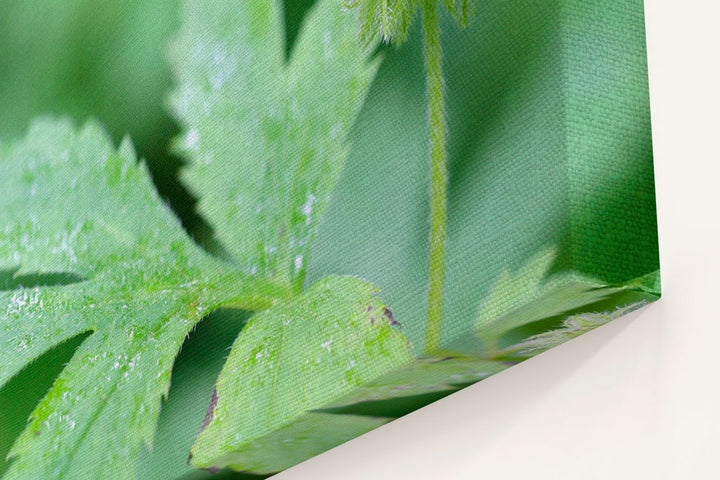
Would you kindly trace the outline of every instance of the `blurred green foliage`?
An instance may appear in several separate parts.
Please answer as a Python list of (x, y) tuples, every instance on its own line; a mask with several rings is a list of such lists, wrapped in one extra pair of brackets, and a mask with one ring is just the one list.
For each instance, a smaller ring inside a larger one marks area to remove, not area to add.
[[(468, 29), (460, 31), (448, 14), (443, 20), (448, 110), (450, 172), (448, 250), (443, 336), (444, 344), (459, 343), (475, 322), (478, 306), (504, 269), (518, 270), (534, 254), (550, 246), (560, 247), (553, 271), (574, 268), (584, 274), (615, 284), (658, 270), (658, 260), (642, 0), (501, 0), (478, 3)], [(173, 80), (165, 57), (166, 41), (177, 28), (177, 1), (143, 2), (136, 0), (6, 0), (0, 18), (0, 143), (20, 136), (37, 113), (67, 114), (79, 121), (91, 115), (104, 123), (117, 142), (128, 132), (151, 168), (157, 187), (199, 242), (208, 234), (207, 227), (194, 212), (195, 201), (176, 178), (181, 163), (167, 153), (167, 144), (178, 132), (164, 106)], [(421, 44), (416, 21), (401, 49), (383, 48), (384, 61), (352, 135), (354, 144), (333, 203), (318, 236), (306, 283), (331, 273), (360, 275), (377, 285), (413, 344), (422, 345), (426, 288), (428, 209), (427, 129)], [(140, 478), (200, 478), (210, 474), (192, 470), (184, 461), (200, 425), (226, 351), (241, 323), (214, 319), (205, 320), (190, 336), (175, 367), (170, 397), (161, 414), (155, 449), (139, 461)], [(19, 416), (33, 409), (74, 345), (66, 344), (29, 367), (0, 392), (3, 411), (9, 401)], [(290, 49), (310, 0), (286, 0), (286, 19)], [(6, 453), (22, 419), (0, 416), (0, 454)]]
[(178, 130), (165, 109), (167, 93), (172, 85), (171, 70), (165, 54), (168, 39), (178, 27), (179, 1), (143, 2), (139, 0), (40, 0), (29, 2), (21, 0), (3, 1), (0, 20), (0, 142), (23, 136), (33, 118), (43, 114), (68, 115), (81, 125), (90, 117), (98, 118), (117, 143), (128, 133), (140, 156), (147, 159), (160, 193), (169, 200), (185, 224), (194, 228), (199, 222), (199, 217), (193, 215), (193, 200), (176, 180), (180, 162), (168, 154), (168, 143)]

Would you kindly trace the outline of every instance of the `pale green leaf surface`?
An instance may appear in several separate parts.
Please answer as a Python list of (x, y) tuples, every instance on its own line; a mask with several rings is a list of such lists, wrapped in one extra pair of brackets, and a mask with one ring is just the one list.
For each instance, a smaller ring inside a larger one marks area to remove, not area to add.
[[(152, 443), (161, 397), (167, 393), (173, 360), (186, 335), (205, 314), (218, 306), (229, 304), (261, 309), (282, 292), (214, 259), (195, 246), (155, 192), (144, 165), (138, 163), (128, 141), (117, 152), (102, 129), (92, 122), (77, 132), (67, 121), (43, 120), (34, 123), (25, 139), (0, 156), (2, 203), (0, 210), (0, 270), (14, 272), (15, 277), (37, 278), (37, 285), (16, 285), (0, 293), (0, 386), (42, 353), (85, 330), (94, 332), (83, 342), (32, 415), (28, 425), (9, 453), (14, 459), (5, 478), (63, 478), (84, 479), (132, 477), (141, 442)], [(43, 274), (63, 274), (75, 281), (70, 284), (42, 285)]]
[[(398, 330), (391, 313), (373, 294), (376, 288), (356, 277), (327, 277), (291, 301), (277, 304), (253, 318), (235, 343), (216, 385), (216, 391), (207, 422), (192, 448), (192, 463), (199, 467), (231, 467), (238, 470), (260, 472), (278, 471), (289, 466), (282, 461), (283, 455), (267, 456), (258, 450), (269, 442), (277, 446), (278, 438), (282, 438), (282, 448), (292, 450), (294, 444), (305, 440), (287, 432), (307, 431), (308, 411), (320, 409), (366, 383), (411, 363), (414, 358), (409, 343)], [(302, 451), (311, 456), (351, 438), (346, 432), (338, 432), (330, 438), (312, 435), (319, 442), (308, 441)], [(370, 424), (357, 422), (353, 430), (371, 430)], [(285, 434), (273, 433), (280, 428), (285, 428)], [(259, 464), (257, 454), (263, 459)]]
[(171, 98), (172, 109), (185, 131), (176, 143), (178, 151), (191, 162), (183, 176), (188, 187), (200, 197), (198, 209), (214, 228), (216, 237), (229, 255), (247, 271), (276, 277), (298, 291), (302, 286), (313, 234), (333, 191), (347, 154), (349, 132), (376, 71), (378, 61), (369, 61), (370, 49), (366, 49), (356, 40), (353, 15), (345, 15), (334, 0), (319, 0), (308, 14), (291, 57), (286, 63), (281, 0), (248, 0), (240, 3), (223, 0), (204, 2), (189, 0), (183, 6), (183, 25), (170, 50), (178, 85)]

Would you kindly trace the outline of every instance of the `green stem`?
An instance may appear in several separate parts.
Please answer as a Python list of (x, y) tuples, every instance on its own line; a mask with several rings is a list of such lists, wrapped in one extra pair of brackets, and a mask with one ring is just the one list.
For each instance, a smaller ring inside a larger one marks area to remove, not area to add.
[(436, 0), (424, 0), (424, 41), (429, 111), (431, 167), (430, 234), (429, 285), (427, 318), (426, 323), (425, 353), (430, 354), (439, 349), (442, 313), (442, 296), (443, 292), (446, 222), (447, 173), (446, 162), (446, 147), (445, 142), (446, 132), (444, 86), (442, 67), (442, 54), (440, 40), (440, 30), (437, 4)]

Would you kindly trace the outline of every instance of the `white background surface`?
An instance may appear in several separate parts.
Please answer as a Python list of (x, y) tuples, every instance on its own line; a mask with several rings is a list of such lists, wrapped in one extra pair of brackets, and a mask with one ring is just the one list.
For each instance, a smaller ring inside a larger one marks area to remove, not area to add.
[(646, 8), (656, 180), (658, 199), (663, 300), (561, 346), (278, 475), (277, 480), (432, 479), (720, 479), (720, 252), (720, 60), (720, 6), (712, 0), (646, 0)]

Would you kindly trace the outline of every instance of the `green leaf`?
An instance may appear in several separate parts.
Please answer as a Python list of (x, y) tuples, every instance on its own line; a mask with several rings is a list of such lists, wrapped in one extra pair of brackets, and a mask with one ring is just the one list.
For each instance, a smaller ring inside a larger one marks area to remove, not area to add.
[(515, 353), (517, 355), (525, 357), (531, 357), (543, 352), (579, 336), (648, 304), (647, 300), (642, 300), (637, 302), (623, 307), (619, 307), (612, 311), (597, 313), (592, 312), (573, 315), (564, 320), (562, 328), (541, 333), (533, 336), (524, 341), (507, 348), (506, 351)]
[(476, 330), (485, 343), (488, 350), (496, 349), (496, 344), (502, 334), (509, 330), (530, 322), (526, 315), (534, 315), (523, 307), (528, 303), (537, 299), (541, 300), (548, 289), (543, 283), (549, 270), (556, 258), (557, 254), (553, 248), (535, 256), (521, 269), (514, 273), (506, 269), (495, 282), (488, 296), (483, 301), (476, 322)]
[(347, 156), (349, 132), (376, 71), (378, 61), (369, 61), (370, 49), (363, 49), (355, 37), (353, 19), (343, 13), (335, 0), (320, 0), (308, 14), (290, 60), (285, 62), (284, 26), (281, 0), (249, 0), (241, 2), (187, 0), (183, 6), (183, 26), (172, 46), (171, 53), (178, 85), (171, 99), (173, 110), (185, 133), (176, 143), (177, 150), (191, 162), (183, 177), (189, 188), (200, 197), (198, 208), (215, 230), (215, 235), (228, 254), (246, 271), (274, 277), (300, 291), (303, 283), (312, 238), (327, 205)]
[[(556, 249), (548, 249), (534, 257), (523, 267), (515, 272), (507, 270), (497, 279), (489, 295), (483, 300), (475, 326), (474, 336), (482, 341), (479, 346), (472, 338), (463, 338), (449, 349), (441, 352), (445, 357), (422, 357), (405, 367), (366, 384), (328, 406), (327, 411), (346, 413), (358, 411), (360, 404), (366, 403), (363, 411), (374, 411), (368, 402), (381, 402), (393, 399), (400, 401), (435, 392), (453, 391), (462, 386), (482, 380), (518, 362), (562, 343), (657, 299), (659, 295), (659, 276), (657, 272), (617, 285), (610, 285), (567, 271), (557, 274), (549, 274), (550, 269), (557, 257)], [(432, 400), (423, 400), (418, 403), (426, 403)]]
[[(266, 473), (289, 467), (288, 457), (296, 463), (342, 442), (357, 434), (349, 433), (339, 426), (336, 432), (324, 429), (325, 436), (309, 429), (307, 421), (314, 425), (322, 424), (311, 412), (325, 406), (362, 385), (412, 362), (414, 358), (409, 343), (398, 330), (390, 310), (373, 295), (375, 287), (356, 277), (327, 277), (291, 301), (278, 304), (253, 317), (234, 345), (217, 383), (207, 420), (191, 451), (193, 465), (205, 468), (231, 467), (238, 470)], [(328, 420), (352, 423), (354, 431), (366, 431), (378, 425), (378, 421)], [(297, 443), (305, 445), (299, 452), (292, 452)]]
[(426, 357), (420, 358), (403, 368), (394, 371), (384, 376), (370, 382), (354, 390), (348, 395), (332, 403), (328, 408), (335, 408), (359, 403), (405, 397), (449, 390), (457, 390), (458, 386), (464, 386), (484, 379), (512, 365), (508, 363), (487, 360), (479, 357), (455, 354), (454, 356), (440, 357)]
[[(656, 288), (659, 277), (656, 272), (618, 285), (610, 285), (568, 270), (552, 274), (550, 270), (557, 258), (556, 249), (548, 249), (528, 261), (526, 265), (516, 272), (504, 271), (494, 284), (490, 293), (481, 304), (475, 327), (476, 334), (484, 343), (484, 354), (489, 357), (499, 354), (503, 349), (504, 340), (515, 331), (522, 337), (524, 328), (537, 323), (541, 328), (556, 328), (551, 322), (569, 321), (574, 322), (570, 316), (581, 311), (587, 312), (603, 302), (614, 302), (621, 305), (637, 302), (653, 301), (659, 297), (659, 292)], [(577, 335), (591, 328), (587, 322), (587, 328)]]
[(250, 443), (238, 446), (236, 450), (225, 455), (220, 463), (244, 471), (259, 474), (270, 474), (284, 470), (390, 422), (394, 418), (385, 418), (350, 415), (343, 415), (309, 412), (299, 416), (291, 422), (268, 432), (266, 436), (254, 440)]
[(266, 307), (285, 293), (281, 287), (251, 277), (209, 256), (190, 240), (154, 190), (145, 166), (138, 163), (128, 140), (116, 152), (106, 134), (92, 122), (76, 133), (67, 121), (45, 120), (34, 123), (25, 139), (0, 155), (2, 203), (0, 210), (0, 271), (13, 272), (0, 296), (0, 387), (43, 352), (82, 332), (93, 332), (80, 346), (37, 408), (9, 454), (14, 460), (5, 478), (131, 478), (142, 441), (151, 446), (162, 396), (167, 394), (172, 363), (186, 335), (206, 313), (225, 304), (249, 309)]

